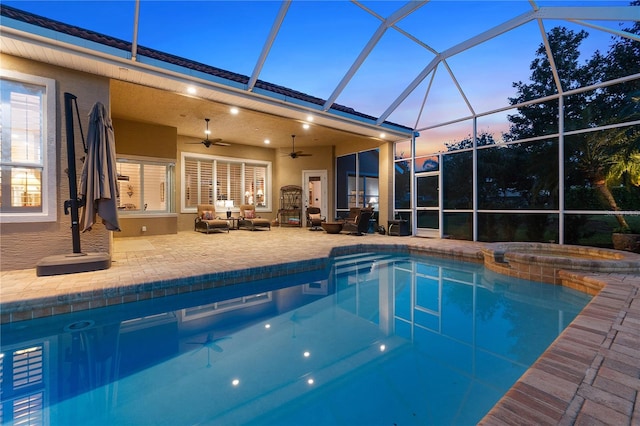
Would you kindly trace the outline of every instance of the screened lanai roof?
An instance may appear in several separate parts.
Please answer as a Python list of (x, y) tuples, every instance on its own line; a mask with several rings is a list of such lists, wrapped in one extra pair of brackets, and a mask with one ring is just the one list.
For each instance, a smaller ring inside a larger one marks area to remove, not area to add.
[[(606, 52), (612, 36), (639, 37), (622, 31), (640, 19), (640, 7), (616, 0), (594, 1), (441, 1), (435, 0), (406, 2), (392, 1), (91, 1), (6, 1), (2, 4), (47, 18), (41, 21), (13, 16), (3, 11), (3, 50), (11, 54), (14, 47), (5, 35), (19, 40), (19, 30), (57, 39), (52, 45), (75, 54), (67, 58), (68, 66), (89, 54), (97, 59), (84, 70), (100, 74), (106, 60), (117, 67), (109, 77), (168, 90), (169, 80), (177, 93), (192, 84), (201, 92), (193, 94), (227, 104), (258, 110), (265, 107), (278, 115), (293, 115), (292, 110), (315, 114), (317, 123), (375, 137), (384, 132), (390, 140), (398, 140), (437, 124), (507, 107), (509, 96), (514, 96), (513, 82), (527, 81), (536, 49), (545, 42), (544, 34), (559, 24), (575, 31), (587, 30), (590, 34), (580, 54), (586, 59), (596, 50)], [(201, 121), (179, 125), (179, 134), (201, 136)], [(165, 79), (163, 85), (149, 76)], [(66, 35), (52, 35), (42, 28)], [(42, 27), (24, 26), (24, 21)], [(82, 27), (90, 32), (72, 32)], [(355, 131), (354, 125), (367, 128)], [(43, 43), (41, 39), (28, 41)]]

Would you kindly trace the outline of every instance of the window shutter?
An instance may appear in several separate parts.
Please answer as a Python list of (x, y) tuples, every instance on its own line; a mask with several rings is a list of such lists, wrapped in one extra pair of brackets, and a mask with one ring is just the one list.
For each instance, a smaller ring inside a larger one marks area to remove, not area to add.
[[(250, 201), (255, 205), (264, 208), (268, 207), (266, 195), (270, 188), (268, 177), (269, 165), (244, 163), (243, 161), (221, 160), (214, 157), (210, 160), (199, 158), (191, 158), (185, 156), (183, 162), (185, 208), (194, 208), (199, 204), (209, 203), (218, 206), (224, 205), (224, 201), (231, 200), (235, 208)], [(197, 191), (195, 196), (193, 191)]]
[(216, 174), (217, 196), (217, 200), (225, 200), (229, 199), (229, 189), (228, 184), (229, 180), (228, 171), (228, 164), (218, 161), (216, 168)]
[(237, 206), (244, 203), (244, 195), (242, 192), (242, 164), (238, 163), (228, 163), (229, 169), (229, 176), (230, 180), (229, 185), (229, 189), (230, 199), (234, 200), (234, 205)]
[(265, 206), (268, 194), (266, 184), (266, 175), (267, 171), (266, 167), (262, 166), (255, 166), (255, 177), (256, 199), (256, 205)]
[(187, 207), (196, 207), (198, 203), (197, 196), (198, 170), (198, 161), (194, 159), (190, 158), (185, 158), (184, 165), (184, 197), (185, 201), (184, 205)]
[(145, 164), (144, 166), (144, 205), (146, 211), (162, 211), (166, 210), (166, 171), (167, 167), (165, 166)]
[(246, 203), (251, 204), (256, 204), (255, 197), (256, 190), (255, 187), (255, 170), (254, 166), (250, 165), (245, 165), (245, 172), (244, 176), (245, 180), (244, 185), (245, 190), (244, 197)]
[(200, 171), (199, 194), (198, 204), (214, 204), (213, 190), (214, 192), (213, 183), (213, 161), (206, 161), (200, 160)]

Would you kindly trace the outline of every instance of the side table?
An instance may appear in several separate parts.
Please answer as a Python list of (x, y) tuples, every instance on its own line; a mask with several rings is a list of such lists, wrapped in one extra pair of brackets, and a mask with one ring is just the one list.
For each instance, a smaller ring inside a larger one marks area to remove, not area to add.
[(229, 224), (229, 229), (232, 230), (238, 230), (239, 228), (239, 222), (240, 218), (238, 217), (228, 217), (227, 220)]
[(388, 220), (388, 235), (393, 236), (407, 236), (411, 235), (409, 228), (409, 224), (407, 220)]

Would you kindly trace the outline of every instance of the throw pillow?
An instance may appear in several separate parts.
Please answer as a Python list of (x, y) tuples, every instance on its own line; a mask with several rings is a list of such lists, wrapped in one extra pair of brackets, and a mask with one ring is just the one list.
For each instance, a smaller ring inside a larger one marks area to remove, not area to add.
[(255, 217), (255, 211), (253, 210), (245, 210), (245, 218), (248, 219), (254, 219)]
[(214, 219), (213, 212), (209, 210), (205, 211), (203, 211), (203, 216), (201, 217), (205, 220), (212, 220)]

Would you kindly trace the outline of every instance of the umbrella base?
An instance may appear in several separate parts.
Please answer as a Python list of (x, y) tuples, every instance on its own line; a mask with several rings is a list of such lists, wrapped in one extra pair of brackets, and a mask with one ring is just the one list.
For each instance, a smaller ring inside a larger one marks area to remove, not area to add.
[(37, 276), (45, 276), (67, 274), (100, 270), (107, 269), (111, 266), (111, 259), (108, 253), (74, 253), (73, 254), (49, 256), (40, 260), (36, 267), (36, 272)]

